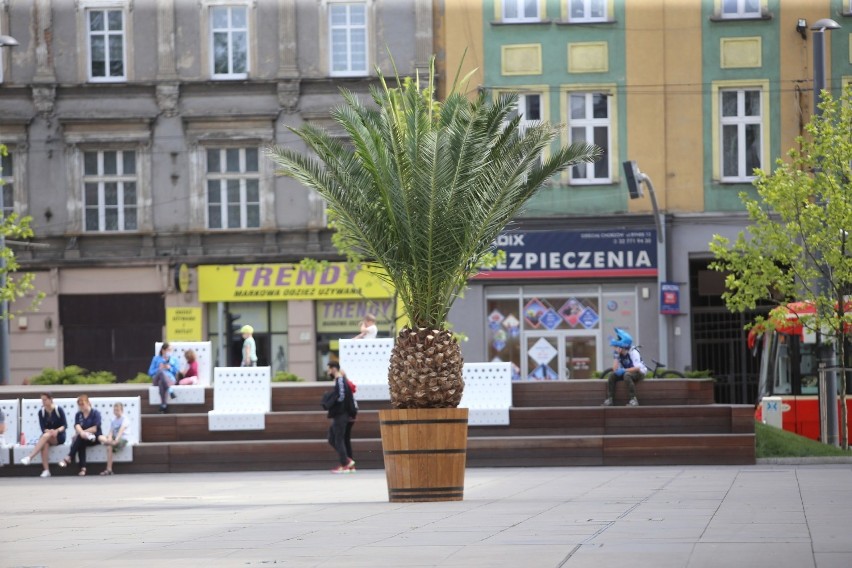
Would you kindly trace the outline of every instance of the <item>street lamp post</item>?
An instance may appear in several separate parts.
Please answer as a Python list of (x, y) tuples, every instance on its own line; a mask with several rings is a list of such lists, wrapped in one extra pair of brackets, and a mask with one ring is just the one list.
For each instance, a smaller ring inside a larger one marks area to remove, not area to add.
[[(635, 161), (624, 161), (623, 167), (631, 199), (642, 197), (641, 187), (642, 183), (646, 184), (649, 190), (657, 234), (657, 253), (658, 297), (660, 299), (667, 273), (667, 256), (665, 216), (659, 209), (655, 191), (651, 178), (639, 170)], [(668, 359), (669, 320), (662, 312), (662, 305), (658, 311), (659, 357), (661, 361), (667, 365), (671, 363)]]
[[(8, 302), (4, 300), (0, 303), (0, 335), (0, 384), (9, 384), (10, 380), (9, 331), (9, 322), (7, 318), (8, 310)], [(17, 46), (19, 43), (15, 38), (5, 35), (0, 35), (0, 48)], [(0, 290), (6, 287), (6, 263), (4, 257), (0, 257)], [(4, 216), (4, 192), (0, 186), (0, 216)], [(0, 232), (0, 251), (4, 251), (6, 246), (4, 233)]]
[[(834, 20), (826, 18), (817, 21), (811, 28), (813, 35), (814, 99), (814, 114), (818, 117), (822, 116), (820, 105), (822, 101), (822, 92), (827, 88), (826, 79), (826, 68), (825, 35), (826, 30), (840, 29), (840, 25)], [(826, 444), (838, 446), (837, 377), (834, 369), (836, 365), (836, 354), (833, 343), (828, 343), (824, 349), (824, 361), (827, 367), (826, 371), (825, 392), (820, 394), (827, 397), (826, 414), (826, 429), (825, 438)], [(818, 291), (820, 296), (825, 295), (831, 288), (826, 276), (822, 276), (818, 283)], [(840, 309), (844, 309), (841, 298)], [(821, 258), (816, 261), (821, 264)]]

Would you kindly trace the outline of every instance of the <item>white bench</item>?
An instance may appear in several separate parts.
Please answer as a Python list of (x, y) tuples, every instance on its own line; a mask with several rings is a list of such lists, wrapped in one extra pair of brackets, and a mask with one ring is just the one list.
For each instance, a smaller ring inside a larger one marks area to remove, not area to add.
[(19, 399), (7, 399), (5, 400), (0, 400), (0, 407), (5, 417), (6, 432), (0, 436), (0, 464), (5, 465), (10, 463), (10, 449), (19, 443)]
[(208, 412), (208, 427), (210, 431), (237, 430), (265, 430), (265, 414), (271, 411), (271, 367), (214, 367), (214, 409)]
[[(198, 364), (198, 376), (199, 382), (195, 385), (177, 385), (173, 386), (176, 397), (170, 400), (170, 404), (205, 404), (205, 387), (211, 386), (211, 381), (213, 365), (211, 342), (175, 342), (169, 343), (173, 350), (173, 355), (178, 358), (178, 366), (180, 370), (186, 367), (187, 363), (185, 357), (186, 350), (192, 349), (195, 353)], [(158, 387), (153, 386), (149, 388), (149, 405), (161, 405), (161, 400)], [(155, 347), (155, 355), (159, 354), (163, 342), (156, 342)]]
[(388, 372), (391, 353), (395, 340), (391, 338), (379, 339), (339, 339), (339, 355), (341, 368), (357, 388), (355, 395), (356, 400), (389, 400)]
[[(117, 401), (124, 405), (124, 415), (128, 425), (127, 435), (128, 443), (125, 447), (114, 451), (113, 462), (131, 462), (133, 458), (133, 445), (140, 443), (141, 425), (141, 398), (137, 397), (91, 397), (90, 401), (93, 408), (99, 411), (102, 421), (101, 427), (104, 435), (109, 433), (110, 425), (114, 417), (113, 406)], [(30, 453), (41, 435), (41, 430), (38, 418), (38, 412), (42, 407), (41, 399), (21, 399), (21, 427), (27, 442), (26, 446), (15, 445), (13, 449), (14, 462), (19, 463), (21, 459)], [(56, 406), (62, 408), (66, 416), (66, 437), (65, 444), (51, 447), (48, 454), (50, 463), (57, 463), (68, 455), (74, 434), (74, 419), (78, 410), (75, 398), (55, 398), (53, 401)], [(106, 462), (106, 447), (98, 445), (87, 448), (87, 462)], [(41, 463), (41, 455), (39, 454), (33, 458), (32, 463)]]
[(468, 363), (463, 365), (464, 391), (459, 407), (469, 409), (468, 425), (509, 425), (510, 421), (509, 410), (512, 405), (512, 374), (511, 363)]

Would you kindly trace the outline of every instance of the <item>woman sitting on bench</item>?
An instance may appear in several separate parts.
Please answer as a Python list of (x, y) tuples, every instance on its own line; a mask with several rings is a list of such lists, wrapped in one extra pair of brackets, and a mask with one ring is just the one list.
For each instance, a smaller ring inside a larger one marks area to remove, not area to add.
[(49, 464), (49, 451), (51, 446), (65, 444), (67, 423), (65, 414), (62, 408), (55, 405), (51, 393), (41, 393), (42, 408), (38, 413), (39, 424), (42, 433), (30, 454), (21, 459), (21, 464), (29, 465), (32, 459), (41, 453), (42, 472), (41, 477), (50, 477)]
[(86, 452), (87, 448), (98, 444), (98, 437), (102, 435), (101, 424), (101, 415), (97, 410), (93, 409), (87, 395), (80, 395), (77, 400), (79, 410), (75, 416), (75, 424), (74, 429), (76, 433), (73, 439), (69, 455), (58, 463), (63, 468), (73, 462), (76, 454), (80, 467), (79, 476), (86, 476)]

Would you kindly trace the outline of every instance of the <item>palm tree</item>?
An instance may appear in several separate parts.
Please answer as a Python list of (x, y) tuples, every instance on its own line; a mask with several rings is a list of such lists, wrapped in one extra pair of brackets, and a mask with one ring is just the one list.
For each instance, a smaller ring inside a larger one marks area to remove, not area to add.
[(316, 156), (309, 157), (289, 148), (272, 147), (266, 153), (280, 168), (279, 173), (302, 182), (325, 198), (343, 247), (358, 258), (373, 261), (397, 291), (411, 325), (401, 330), (392, 353), (389, 374), (391, 402), (395, 408), (457, 408), (463, 391), (461, 349), (447, 327), (447, 313), (469, 281), (493, 253), (493, 242), (544, 182), (577, 163), (595, 161), (600, 151), (592, 145), (576, 144), (543, 155), (560, 132), (559, 126), (543, 123), (521, 128), (514, 95), (488, 100), (484, 94), (471, 101), (454, 89), (444, 102), (434, 99), (434, 59), (427, 86), (421, 91), (419, 78), (396, 79), (397, 87), (391, 88), (379, 73), (379, 86), (370, 89), (375, 107), (365, 105), (352, 93), (343, 91), (344, 104), (332, 111), (333, 120), (347, 132), (350, 144), (345, 144), (312, 124), (292, 130)]

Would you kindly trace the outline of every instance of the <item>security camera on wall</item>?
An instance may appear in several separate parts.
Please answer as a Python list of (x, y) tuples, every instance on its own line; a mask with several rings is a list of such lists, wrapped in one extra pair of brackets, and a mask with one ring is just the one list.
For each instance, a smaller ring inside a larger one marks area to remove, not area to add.
[(628, 187), (629, 195), (631, 199), (638, 199), (643, 197), (643, 191), (641, 185), (641, 175), (636, 162), (634, 161), (623, 161), (623, 167)]

